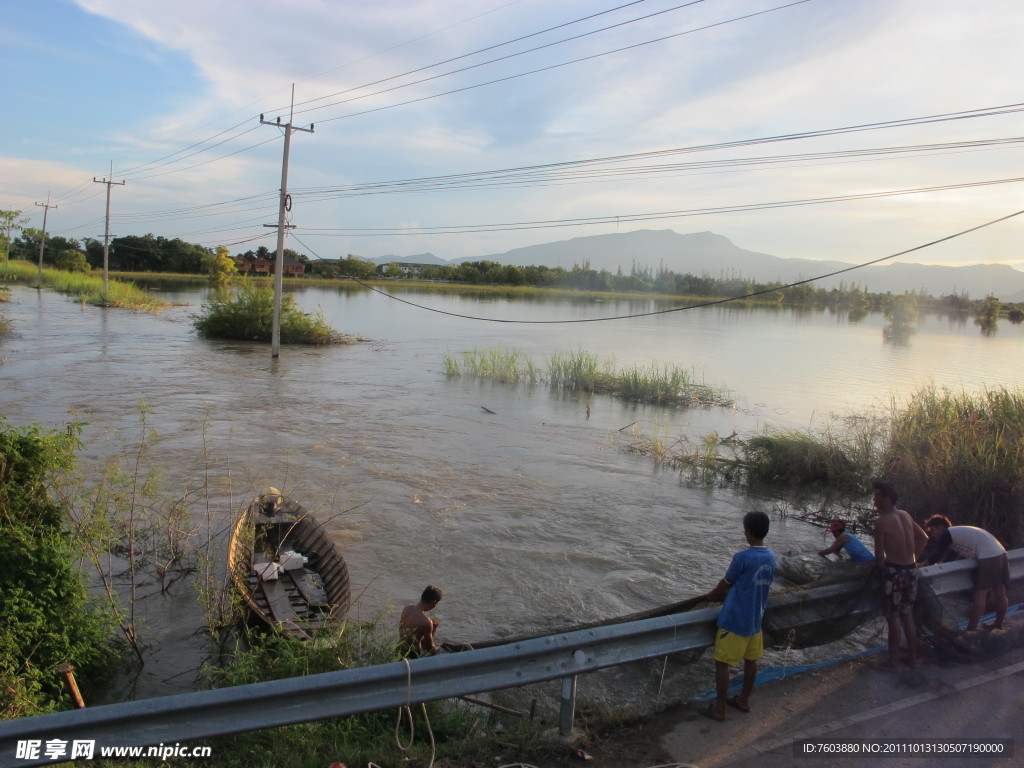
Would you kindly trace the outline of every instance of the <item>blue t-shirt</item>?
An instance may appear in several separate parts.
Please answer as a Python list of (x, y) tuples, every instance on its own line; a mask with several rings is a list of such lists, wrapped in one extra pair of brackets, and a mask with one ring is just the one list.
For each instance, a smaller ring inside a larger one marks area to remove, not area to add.
[(862, 541), (854, 535), (846, 533), (847, 540), (843, 545), (843, 547), (852, 560), (858, 562), (869, 562), (874, 561), (875, 557)]
[(748, 549), (736, 553), (725, 575), (725, 580), (732, 585), (726, 597), (718, 618), (718, 627), (744, 637), (750, 637), (761, 631), (762, 620), (775, 567), (775, 557), (773, 552), (765, 546), (752, 546)]

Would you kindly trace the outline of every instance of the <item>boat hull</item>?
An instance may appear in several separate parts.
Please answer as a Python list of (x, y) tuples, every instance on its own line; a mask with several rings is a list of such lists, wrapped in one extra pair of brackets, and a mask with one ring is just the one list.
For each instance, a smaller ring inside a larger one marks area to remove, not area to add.
[(264, 495), (253, 500), (235, 526), (229, 549), (229, 566), (233, 582), (251, 616), (289, 636), (306, 639), (329, 624), (342, 621), (346, 618), (351, 600), (350, 578), (346, 563), (319, 523), (304, 507), (287, 497)]

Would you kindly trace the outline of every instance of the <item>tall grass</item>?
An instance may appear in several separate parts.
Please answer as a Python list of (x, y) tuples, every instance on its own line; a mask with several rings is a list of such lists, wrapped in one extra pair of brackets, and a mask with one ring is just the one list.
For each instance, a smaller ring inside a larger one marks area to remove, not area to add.
[(444, 359), (446, 372), (449, 376), (468, 375), (492, 379), (504, 383), (514, 383), (522, 381), (534, 384), (541, 379), (541, 373), (533, 360), (519, 349), (499, 346), (481, 349), (465, 350), (458, 356), (446, 351)]
[[(732, 405), (725, 392), (694, 382), (689, 372), (676, 366), (654, 364), (645, 369), (638, 366), (621, 373), (616, 371), (609, 360), (602, 364), (595, 354), (582, 350), (567, 353), (555, 352), (548, 358), (545, 381), (553, 388), (591, 393), (607, 393), (634, 402), (643, 402), (667, 405)], [(496, 347), (469, 350), (457, 355), (449, 351), (444, 354), (445, 371), (449, 376), (470, 375), (491, 378), (504, 383), (528, 382), (537, 383), (545, 379), (545, 375), (529, 356), (515, 348)]]
[(609, 389), (608, 376), (601, 373), (597, 356), (591, 353), (581, 350), (569, 353), (555, 353), (550, 356), (548, 362), (548, 379), (551, 387), (579, 391), (593, 392)]
[(635, 366), (617, 376), (617, 394), (624, 399), (634, 402), (640, 402), (669, 405), (714, 403), (720, 397), (712, 388), (694, 381), (690, 372), (677, 366), (653, 364), (646, 368)]
[[(0, 335), (3, 335), (11, 330), (12, 324), (2, 315), (0, 315)], [(0, 304), (9, 300), (9, 291), (6, 286), (0, 286)]]
[(708, 436), (696, 448), (686, 437), (680, 437), (666, 454), (666, 439), (633, 436), (625, 450), (648, 455), (656, 461), (688, 471), (694, 479), (706, 482), (724, 481), (758, 489), (813, 490), (827, 495), (862, 498), (869, 492), (873, 478), (883, 476), (894, 482), (900, 494), (900, 505), (922, 521), (932, 514), (946, 514), (955, 524), (974, 525), (990, 531), (1009, 547), (1024, 546), (1024, 389), (995, 388), (970, 393), (926, 386), (909, 397), (905, 403), (893, 403), (889, 412), (850, 416), (817, 431), (766, 429), (750, 438)]
[(973, 525), (987, 529), (1009, 546), (1024, 546), (1024, 389), (997, 388), (975, 393), (959, 392), (927, 386), (918, 391), (903, 405), (893, 403), (891, 436), (884, 455), (884, 471), (897, 483), (902, 505), (921, 514), (947, 514), (955, 524)]
[(849, 435), (830, 426), (823, 432), (815, 434), (802, 430), (770, 431), (747, 440), (742, 446), (743, 464), (750, 484), (782, 484), (788, 486), (819, 485), (843, 492), (857, 493), (865, 488), (866, 480), (877, 472), (877, 451), (861, 453), (850, 449), (859, 442), (851, 439)]
[[(101, 276), (44, 268), (41, 274), (43, 287), (72, 296), (77, 300), (98, 306), (123, 308), (150, 311), (157, 311), (167, 308), (169, 305), (130, 283), (108, 279), (107, 292), (103, 291), (103, 281)], [(25, 261), (11, 261), (4, 272), (0, 277), (16, 282), (37, 286), (39, 281), (39, 269)]]

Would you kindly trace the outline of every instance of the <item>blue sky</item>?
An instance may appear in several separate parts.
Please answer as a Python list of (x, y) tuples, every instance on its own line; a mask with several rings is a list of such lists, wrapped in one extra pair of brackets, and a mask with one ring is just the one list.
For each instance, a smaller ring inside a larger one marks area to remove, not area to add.
[[(535, 243), (642, 228), (721, 233), (743, 247), (785, 257), (870, 261), (1021, 210), (1024, 163), (1024, 111), (692, 152), (697, 147), (1022, 104), (1024, 8), (1017, 0), (792, 0), (583, 1), (569, 0), (399, 1), (270, 0), (7, 0), (0, 35), (5, 119), (0, 126), (0, 207), (21, 209), (40, 227), (43, 201), (50, 197), (49, 231), (71, 237), (103, 237), (104, 188), (93, 177), (127, 181), (112, 191), (112, 235), (153, 233), (238, 251), (273, 244), (281, 166), (281, 130), (259, 124), (259, 115), (287, 118), (294, 83), (297, 125), (316, 129), (293, 134), (289, 173), (291, 247), (315, 257), (434, 254), (442, 258), (488, 255)], [(1002, 263), (1024, 268), (1023, 216), (908, 256), (907, 261), (947, 264)], [(487, 172), (573, 162), (544, 175), (496, 176)], [(472, 173), (480, 178), (411, 187), (409, 180)], [(835, 203), (777, 207), (777, 203), (839, 197)], [(934, 191), (892, 196), (894, 191), (937, 187)], [(581, 163), (611, 156), (626, 158), (616, 163)]]

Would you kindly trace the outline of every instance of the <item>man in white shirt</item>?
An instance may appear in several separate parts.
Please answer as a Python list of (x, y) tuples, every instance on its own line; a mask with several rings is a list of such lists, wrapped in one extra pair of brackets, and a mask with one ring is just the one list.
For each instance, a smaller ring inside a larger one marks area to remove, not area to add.
[(1010, 580), (1008, 561), (1005, 548), (993, 535), (983, 529), (971, 526), (953, 526), (947, 516), (935, 515), (927, 520), (925, 528), (928, 534), (930, 556), (925, 560), (929, 564), (960, 558), (976, 558), (978, 563), (975, 575), (974, 593), (967, 630), (976, 630), (986, 604), (988, 592), (993, 591), (995, 608), (995, 621), (991, 628), (1001, 630), (1008, 605), (1006, 589)]

